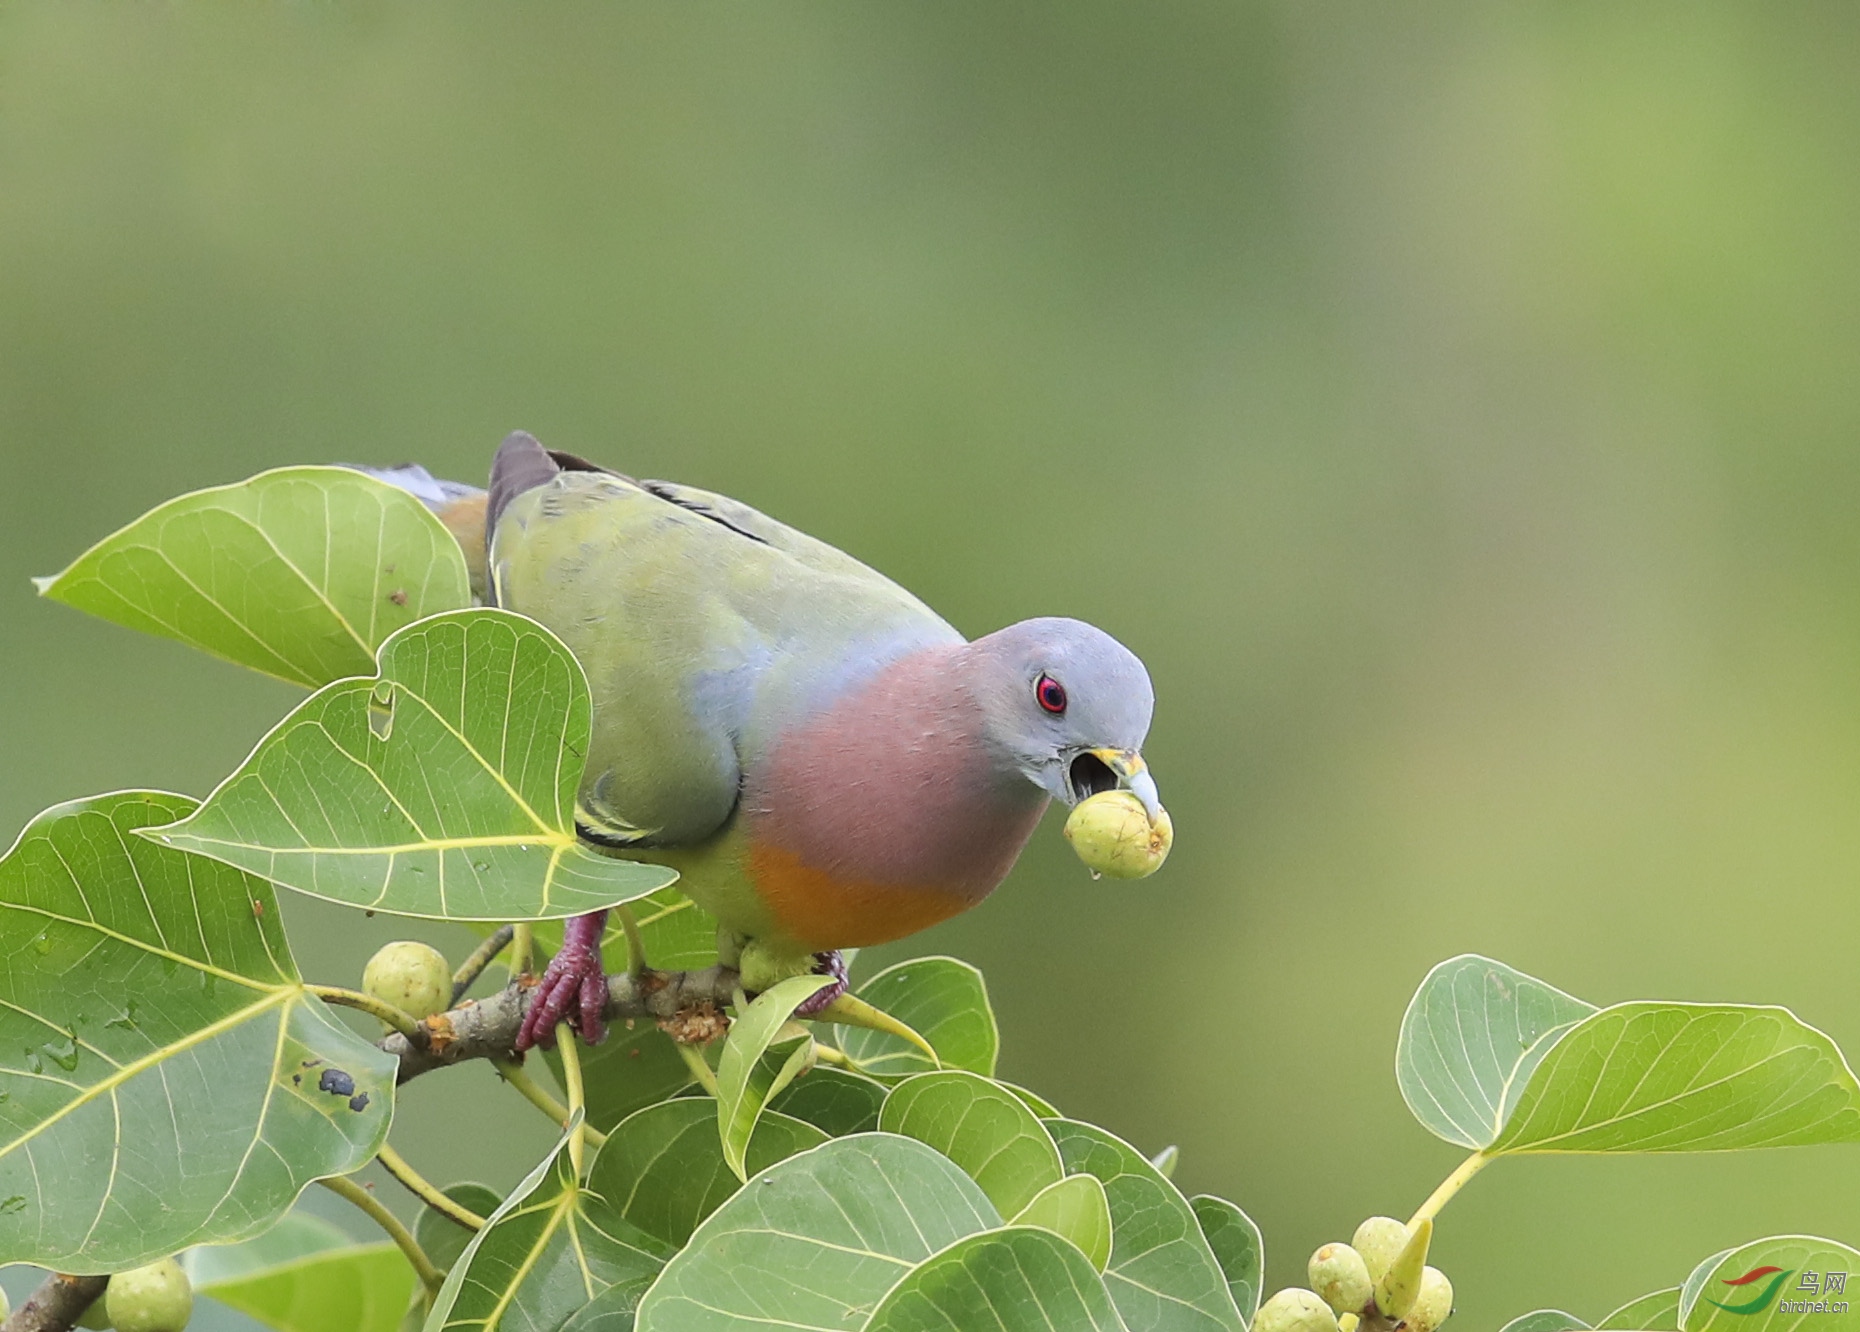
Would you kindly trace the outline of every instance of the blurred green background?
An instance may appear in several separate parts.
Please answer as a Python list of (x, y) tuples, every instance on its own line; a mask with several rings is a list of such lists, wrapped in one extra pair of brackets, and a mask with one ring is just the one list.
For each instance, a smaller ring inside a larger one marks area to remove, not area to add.
[[(169, 495), (295, 461), (416, 459), (476, 479), (505, 431), (736, 495), (868, 559), (973, 633), (1038, 612), (1093, 619), (1146, 657), (1160, 697), (1149, 753), (1181, 835), (1167, 871), (1139, 885), (1091, 882), (1049, 823), (1004, 889), (974, 913), (881, 954), (952, 951), (986, 969), (1005, 1027), (1004, 1073), (1151, 1149), (1182, 1145), (1181, 1184), (1236, 1198), (1266, 1229), (1273, 1286), (1301, 1280), (1305, 1255), (1372, 1212), (1408, 1213), (1458, 1158), (1406, 1115), (1391, 1070), (1402, 1005), (1433, 961), (1486, 951), (1596, 1002), (1653, 997), (1782, 1002), (1860, 1052), (1860, 153), (1860, 10), (1844, 4), (1349, 5), (1307, 2), (1143, 5), (5, 6), (0, 17), (0, 815), (7, 834), (52, 801), (137, 784), (204, 794), (296, 698), (287, 688), (34, 600), (28, 580)], [(1594, 1317), (1737, 1241), (1796, 1230), (1860, 1241), (1860, 1152), (1815, 1148), (1718, 1157), (1512, 1160), (1485, 1172), (1446, 1213), (1437, 1249), (1470, 1330), (1546, 1302)], [(460, 1115), (461, 1074), (417, 1083), (407, 1098), (409, 1155), (438, 1175), (514, 1180), (548, 1132), (514, 1095)], [(340, 981), (403, 925), (290, 902), (307, 968)]]

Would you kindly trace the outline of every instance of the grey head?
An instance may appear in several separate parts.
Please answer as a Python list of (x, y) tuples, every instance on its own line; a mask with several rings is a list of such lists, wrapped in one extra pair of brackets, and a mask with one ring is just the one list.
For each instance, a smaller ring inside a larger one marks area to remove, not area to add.
[(966, 650), (975, 665), (971, 683), (982, 714), (984, 737), (1000, 767), (1012, 769), (1067, 806), (1098, 792), (1122, 788), (1137, 794), (1154, 820), (1160, 809), (1156, 785), (1140, 755), (1153, 715), (1154, 693), (1146, 667), (1128, 648), (1092, 625), (1071, 618), (1045, 617), (1022, 621), (971, 642)]

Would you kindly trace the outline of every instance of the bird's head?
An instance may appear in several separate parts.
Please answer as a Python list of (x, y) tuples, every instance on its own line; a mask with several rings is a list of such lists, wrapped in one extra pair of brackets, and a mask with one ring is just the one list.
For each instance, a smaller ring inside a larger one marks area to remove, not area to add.
[(1152, 717), (1154, 695), (1148, 672), (1133, 653), (1101, 630), (1075, 619), (1051, 617), (1025, 620), (977, 640), (969, 646), (984, 666), (978, 693), (986, 718), (986, 735), (999, 760), (1067, 806), (1105, 790), (1126, 789), (1138, 797), (1154, 822), (1161, 810), (1156, 784), (1140, 754)]

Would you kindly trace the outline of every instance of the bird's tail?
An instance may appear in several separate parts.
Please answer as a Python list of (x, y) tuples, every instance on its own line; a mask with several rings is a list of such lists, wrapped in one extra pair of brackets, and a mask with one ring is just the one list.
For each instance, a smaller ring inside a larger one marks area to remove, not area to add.
[(473, 595), (481, 602), (486, 601), (486, 511), (488, 495), (485, 490), (462, 483), (436, 478), (424, 467), (416, 464), (404, 464), (386, 468), (352, 465), (353, 469), (402, 489), (416, 497), (438, 516), (459, 544), (469, 570)]

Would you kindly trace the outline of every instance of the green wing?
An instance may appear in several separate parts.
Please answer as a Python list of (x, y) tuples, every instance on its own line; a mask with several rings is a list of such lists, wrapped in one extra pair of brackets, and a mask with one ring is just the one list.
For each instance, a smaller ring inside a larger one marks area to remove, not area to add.
[(590, 676), (596, 725), (580, 801), (593, 830), (615, 840), (669, 848), (700, 843), (728, 822), (743, 774), (782, 730), (845, 685), (915, 647), (961, 641), (955, 631), (907, 591), (851, 557), (723, 496), (665, 483), (642, 483), (599, 470), (564, 470), (495, 506), (489, 570), (498, 604), (542, 622), (566, 642)]

